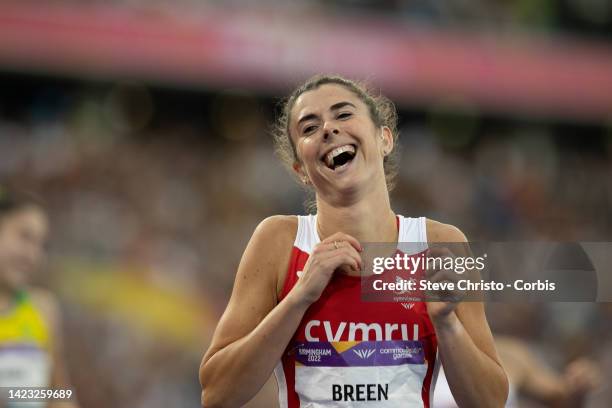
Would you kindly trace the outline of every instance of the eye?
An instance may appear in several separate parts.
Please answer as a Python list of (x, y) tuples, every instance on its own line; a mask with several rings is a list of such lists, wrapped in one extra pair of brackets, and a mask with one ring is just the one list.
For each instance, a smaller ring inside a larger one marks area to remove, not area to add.
[(339, 114), (338, 114), (337, 118), (341, 120), (349, 118), (353, 115), (352, 114), (351, 112), (343, 112)]
[(303, 130), (303, 134), (306, 135), (307, 135), (315, 131), (317, 127), (316, 125), (307, 125)]

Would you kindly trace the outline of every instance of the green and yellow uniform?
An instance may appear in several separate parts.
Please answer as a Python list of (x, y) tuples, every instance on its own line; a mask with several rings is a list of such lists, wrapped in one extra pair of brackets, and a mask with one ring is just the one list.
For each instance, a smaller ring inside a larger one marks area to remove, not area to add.
[(0, 312), (0, 387), (16, 388), (21, 387), (48, 387), (50, 380), (50, 356), (51, 344), (50, 331), (41, 313), (27, 293), (23, 290), (15, 296), (12, 306), (7, 310)]

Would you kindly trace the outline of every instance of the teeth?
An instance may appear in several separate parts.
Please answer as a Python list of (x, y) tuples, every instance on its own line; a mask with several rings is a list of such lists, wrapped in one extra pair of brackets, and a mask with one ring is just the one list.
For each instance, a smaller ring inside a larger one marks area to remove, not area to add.
[(345, 145), (336, 148), (329, 152), (325, 157), (325, 161), (328, 166), (333, 166), (334, 160), (334, 158), (341, 154), (341, 153), (348, 152), (355, 153), (355, 148), (351, 145)]

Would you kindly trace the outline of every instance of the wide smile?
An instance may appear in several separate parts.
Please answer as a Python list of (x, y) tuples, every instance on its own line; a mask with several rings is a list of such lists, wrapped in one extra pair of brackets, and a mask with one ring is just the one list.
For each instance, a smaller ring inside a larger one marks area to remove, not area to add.
[(326, 167), (332, 171), (336, 172), (348, 167), (355, 157), (357, 153), (357, 146), (353, 144), (347, 144), (345, 145), (339, 146), (332, 149), (322, 156), (321, 160)]

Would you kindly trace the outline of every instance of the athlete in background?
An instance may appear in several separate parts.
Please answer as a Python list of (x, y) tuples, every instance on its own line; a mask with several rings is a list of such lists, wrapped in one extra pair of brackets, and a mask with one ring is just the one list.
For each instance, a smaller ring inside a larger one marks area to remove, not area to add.
[[(0, 387), (20, 388), (25, 387), (41, 387), (45, 389), (65, 390), (70, 389), (65, 371), (62, 350), (60, 311), (54, 296), (45, 290), (28, 286), (30, 276), (41, 264), (45, 255), (45, 246), (48, 230), (48, 219), (41, 205), (34, 199), (28, 196), (11, 193), (0, 187)], [(18, 407), (77, 408), (74, 396), (71, 401), (29, 402), (19, 403), (5, 399), (0, 402), (0, 407)]]
[[(498, 351), (507, 373), (509, 380), (509, 395), (506, 408), (514, 408), (519, 407), (519, 396), (539, 402), (541, 406), (555, 408), (579, 408), (588, 406), (588, 397), (601, 383), (601, 371), (595, 362), (585, 357), (574, 360), (565, 367), (562, 373), (558, 373), (551, 369), (535, 354), (531, 351), (528, 345), (524, 340), (510, 336), (496, 335), (495, 340)], [(457, 404), (451, 394), (442, 370), (435, 389), (434, 402), (434, 408), (457, 408)]]
[[(252, 399), (274, 370), (279, 386), (280, 407), (353, 406), (356, 400), (361, 406), (394, 407), (430, 406), (438, 361), (442, 361), (453, 394), (463, 407), (503, 407), (508, 393), (508, 382), (496, 351), (481, 302), (417, 302), (406, 307), (398, 303), (365, 303), (360, 300), (359, 271), (362, 267), (362, 242), (466, 242), (465, 236), (455, 227), (423, 218), (403, 218), (392, 211), (389, 198), (397, 120), (394, 106), (386, 98), (373, 96), (362, 86), (340, 77), (317, 76), (298, 88), (286, 101), (276, 140), (279, 150), (301, 182), (313, 189), (316, 201), (316, 216), (273, 216), (263, 221), (254, 232), (239, 266), (231, 299), (200, 366), (203, 407), (237, 407)], [(398, 365), (382, 358), (376, 363), (367, 363), (372, 351), (394, 346), (411, 352)], [(303, 360), (303, 355), (325, 358), (327, 352), (344, 356), (341, 362), (311, 363)], [(454, 279), (441, 271), (435, 271), (430, 280), (441, 281)]]

